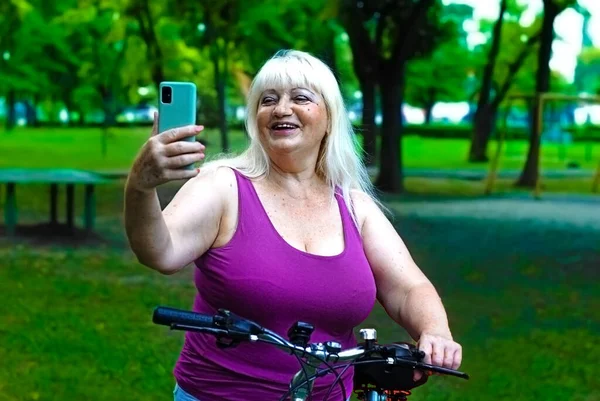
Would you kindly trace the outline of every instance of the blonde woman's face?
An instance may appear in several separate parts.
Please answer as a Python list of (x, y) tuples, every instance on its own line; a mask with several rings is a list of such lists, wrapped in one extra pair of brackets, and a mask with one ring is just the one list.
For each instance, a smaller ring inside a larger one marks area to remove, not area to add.
[(257, 123), (261, 141), (268, 152), (285, 153), (299, 151), (318, 152), (322, 141), (326, 133), (328, 125), (327, 109), (324, 100), (321, 95), (307, 88), (291, 88), (287, 89), (269, 89), (264, 91), (259, 98), (257, 114)]

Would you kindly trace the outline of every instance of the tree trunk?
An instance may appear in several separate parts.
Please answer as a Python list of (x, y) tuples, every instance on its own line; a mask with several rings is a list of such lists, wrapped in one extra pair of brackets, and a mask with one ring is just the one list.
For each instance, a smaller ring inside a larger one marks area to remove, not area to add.
[(147, 58), (151, 66), (151, 77), (158, 91), (160, 83), (164, 81), (163, 60), (163, 54), (156, 34), (155, 27), (156, 27), (150, 6), (149, 0), (143, 0), (134, 8), (142, 37), (146, 45), (146, 50)]
[(485, 117), (490, 114), (484, 111), (489, 105), (495, 66), (500, 49), (501, 35), (504, 15), (507, 9), (507, 0), (502, 0), (498, 18), (494, 26), (492, 38), (492, 44), (488, 56), (488, 60), (483, 73), (482, 81), (474, 123), (470, 150), (468, 160), (471, 162), (478, 162), (487, 161), (487, 145), (491, 130), (487, 130), (483, 128), (487, 122), (477, 118), (477, 116)]
[(362, 127), (364, 158), (364, 162), (368, 165), (375, 165), (377, 157), (376, 139), (378, 130), (375, 123), (376, 107), (376, 95), (378, 62), (379, 56), (377, 46), (372, 43), (369, 33), (365, 28), (362, 12), (353, 5), (346, 4), (346, 11), (342, 13), (341, 20), (349, 37), (349, 43), (353, 57), (353, 69), (359, 82), (362, 95)]
[(160, 86), (160, 83), (164, 81), (165, 81), (164, 74), (162, 67), (159, 62), (157, 62), (153, 64), (151, 75), (152, 75), (152, 79), (157, 89), (157, 91)]
[(514, 78), (521, 68), (529, 53), (534, 44), (539, 41), (540, 33), (531, 36), (516, 58), (508, 65), (508, 73), (504, 81), (497, 90), (491, 102), (489, 98), (485, 106), (478, 108), (475, 114), (473, 127), (474, 131), (470, 150), (469, 159), (472, 162), (484, 162), (488, 161), (487, 152), (487, 147), (491, 136), (496, 126), (498, 111), (500, 105), (506, 96), (512, 85)]
[(383, 125), (382, 124), (381, 137), (382, 141), (380, 151), (380, 170), (375, 184), (381, 191), (393, 193), (402, 193), (404, 190), (402, 164), (402, 141), (403, 118), (401, 110), (403, 102), (405, 78), (406, 62), (401, 60), (401, 63), (393, 64), (387, 61), (381, 70), (379, 83), (381, 92)]
[(336, 34), (333, 29), (329, 29), (326, 34), (326, 37), (323, 39), (327, 42), (320, 58), (327, 64), (338, 81), (339, 83), (339, 71), (337, 67), (336, 60), (336, 47), (335, 42)]
[(39, 95), (35, 94), (37, 95), (32, 96), (32, 100), (26, 103), (27, 120), (27, 124), (30, 126), (35, 127), (39, 127), (39, 124), (37, 116), (37, 105), (39, 101)]
[(102, 97), (102, 101), (104, 116), (103, 126), (105, 128), (114, 126), (116, 122), (115, 109), (114, 105), (115, 101), (112, 91), (108, 88), (101, 88), (100, 93), (101, 91)]
[(425, 115), (424, 116), (426, 125), (430, 125), (432, 121), (433, 116), (432, 115), (432, 111), (434, 104), (433, 102), (427, 102), (427, 104), (425, 104), (424, 111)]
[(433, 119), (432, 112), (433, 108), (435, 105), (437, 97), (437, 91), (435, 87), (429, 87), (425, 95), (424, 110), (425, 116), (425, 124), (430, 125)]
[(360, 81), (360, 86), (362, 94), (362, 122), (361, 131), (363, 138), (364, 161), (367, 165), (371, 166), (376, 164), (376, 136), (377, 129), (375, 121), (376, 109), (375, 101), (376, 99), (376, 82), (370, 79), (365, 79)]
[(497, 119), (497, 109), (492, 104), (488, 103), (482, 108), (477, 110), (474, 117), (474, 135), (473, 135), (470, 149), (469, 158), (469, 162), (486, 162), (489, 160), (487, 156), (487, 146), (492, 133), (495, 127)]
[(6, 99), (7, 116), (5, 124), (6, 130), (9, 131), (13, 129), (16, 125), (16, 111), (15, 107), (16, 101), (16, 92), (12, 89), (8, 91)]
[(540, 47), (538, 55), (538, 68), (536, 76), (536, 91), (537, 95), (531, 112), (532, 120), (529, 143), (530, 141), (526, 162), (520, 177), (516, 182), (516, 186), (534, 188), (537, 182), (539, 173), (539, 159), (541, 139), (542, 132), (538, 133), (541, 127), (543, 115), (538, 118), (538, 108), (540, 104), (540, 95), (548, 91), (550, 86), (550, 68), (549, 63), (552, 52), (552, 46), (554, 38), (554, 21), (561, 10), (552, 0), (544, 0), (544, 16), (542, 24), (541, 39)]
[[(219, 43), (220, 39), (218, 39), (212, 46), (213, 48), (211, 52), (215, 79), (215, 87), (217, 94), (219, 118), (219, 124), (221, 139), (222, 151), (228, 154), (229, 150), (228, 131), (226, 109), (226, 91), (227, 83), (228, 53), (227, 44), (226, 42), (222, 48)], [(220, 62), (221, 58), (223, 60), (222, 67)]]

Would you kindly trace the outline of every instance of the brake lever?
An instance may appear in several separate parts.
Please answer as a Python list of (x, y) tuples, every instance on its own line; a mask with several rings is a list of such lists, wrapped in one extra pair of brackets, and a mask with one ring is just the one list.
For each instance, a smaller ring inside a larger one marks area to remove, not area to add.
[(237, 339), (242, 340), (246, 340), (252, 335), (258, 335), (262, 334), (266, 331), (263, 327), (256, 323), (247, 319), (242, 318), (225, 309), (219, 309), (218, 314), (215, 318), (215, 325), (227, 331), (228, 336), (235, 340)]
[(461, 378), (468, 380), (469, 379), (469, 375), (463, 372), (451, 369), (429, 364), (423, 363), (422, 361), (427, 354), (412, 344), (404, 343), (408, 345), (409, 351), (414, 359), (412, 360), (401, 357), (396, 357), (395, 360), (401, 364), (410, 366), (417, 369), (428, 370), (443, 374), (455, 376)]
[(461, 378), (467, 380), (470, 378), (468, 374), (464, 372), (448, 368), (446, 368), (434, 365), (426, 364), (421, 362), (417, 362), (414, 367), (421, 370), (428, 370), (453, 376)]

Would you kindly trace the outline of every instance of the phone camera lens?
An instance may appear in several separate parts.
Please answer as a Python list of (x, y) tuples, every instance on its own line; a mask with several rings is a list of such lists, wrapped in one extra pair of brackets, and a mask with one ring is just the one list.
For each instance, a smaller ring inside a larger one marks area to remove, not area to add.
[(162, 103), (171, 103), (172, 99), (172, 87), (168, 86), (163, 86), (162, 89), (161, 97)]

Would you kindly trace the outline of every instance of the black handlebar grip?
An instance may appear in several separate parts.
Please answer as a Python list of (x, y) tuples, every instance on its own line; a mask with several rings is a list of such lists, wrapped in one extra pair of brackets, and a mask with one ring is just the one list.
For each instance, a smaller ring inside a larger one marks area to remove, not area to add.
[(210, 315), (206, 315), (194, 312), (173, 308), (158, 306), (160, 307), (155, 308), (153, 315), (153, 322), (156, 324), (171, 326), (173, 324), (177, 324), (201, 328), (210, 328), (214, 327), (214, 316)]

